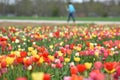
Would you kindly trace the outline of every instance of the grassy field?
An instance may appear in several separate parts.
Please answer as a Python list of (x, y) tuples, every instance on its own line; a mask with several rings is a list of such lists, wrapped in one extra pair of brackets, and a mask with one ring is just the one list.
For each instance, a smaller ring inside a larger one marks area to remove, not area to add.
[[(13, 19), (26, 20), (65, 20), (68, 18), (66, 17), (28, 17), (24, 16), (18, 17), (12, 17), (0, 16), (0, 19), (8, 19), (15, 20)], [(76, 20), (81, 21), (120, 21), (120, 17), (116, 18), (116, 17), (111, 18), (113, 17), (105, 17), (107, 18), (103, 17), (77, 17)]]

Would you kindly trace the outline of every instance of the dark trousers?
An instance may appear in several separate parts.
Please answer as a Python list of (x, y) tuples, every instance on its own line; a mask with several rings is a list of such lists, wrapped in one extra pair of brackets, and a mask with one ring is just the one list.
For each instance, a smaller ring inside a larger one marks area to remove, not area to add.
[(67, 22), (68, 21), (69, 22), (72, 17), (73, 22), (75, 22), (75, 18), (74, 13), (69, 13), (68, 18)]

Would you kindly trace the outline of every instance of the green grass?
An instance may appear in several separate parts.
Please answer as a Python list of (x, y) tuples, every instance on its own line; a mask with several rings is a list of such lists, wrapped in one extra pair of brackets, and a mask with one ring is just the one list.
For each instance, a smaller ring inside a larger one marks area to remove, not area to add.
[[(0, 16), (0, 19), (8, 19), (15, 20), (13, 19), (22, 20), (67, 20), (67, 17), (28, 17), (24, 16), (18, 17), (12, 17)], [(112, 17), (114, 18), (110, 17), (76, 17), (76, 20), (81, 21), (120, 21), (120, 17)]]

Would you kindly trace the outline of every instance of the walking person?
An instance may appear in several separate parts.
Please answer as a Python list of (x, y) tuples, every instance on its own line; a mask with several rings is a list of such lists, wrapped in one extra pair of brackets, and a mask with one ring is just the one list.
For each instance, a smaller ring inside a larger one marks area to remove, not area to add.
[(72, 17), (72, 19), (75, 24), (75, 9), (74, 5), (70, 2), (68, 2), (68, 9), (67, 7), (68, 14), (68, 18), (67, 20), (68, 24), (70, 20)]

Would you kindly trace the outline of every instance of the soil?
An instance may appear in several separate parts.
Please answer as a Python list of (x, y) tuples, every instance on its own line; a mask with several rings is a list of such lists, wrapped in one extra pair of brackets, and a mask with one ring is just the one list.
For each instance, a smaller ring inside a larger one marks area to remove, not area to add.
[[(47, 25), (51, 26), (55, 26), (60, 25), (58, 26), (64, 25), (68, 25), (67, 23), (35, 23), (31, 22), (33, 23), (29, 22), (0, 22), (0, 27), (4, 27), (13, 26), (19, 27), (30, 26), (34, 26), (32, 27), (37, 26), (49, 26)], [(120, 27), (120, 24), (109, 24), (107, 24), (112, 26), (113, 25), (119, 25)], [(70, 25), (74, 25), (73, 26), (77, 24), (70, 24)], [(104, 25), (108, 25), (106, 24), (101, 24)]]
[(4, 27), (13, 26), (19, 26), (17, 27), (22, 26), (35, 26), (48, 25), (61, 25), (59, 24), (55, 23), (57, 24), (49, 23), (36, 23), (24, 22), (0, 22), (0, 27)]

